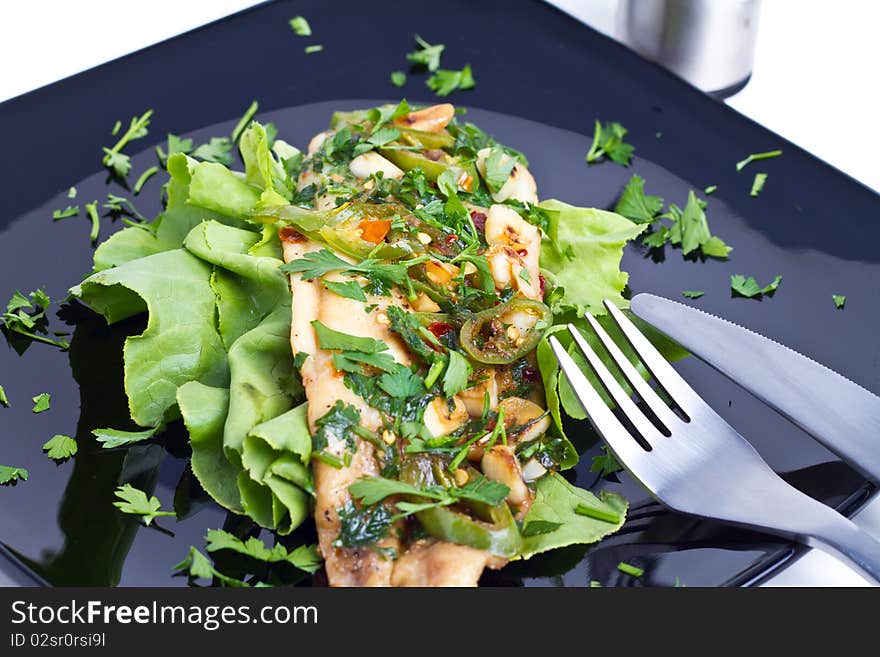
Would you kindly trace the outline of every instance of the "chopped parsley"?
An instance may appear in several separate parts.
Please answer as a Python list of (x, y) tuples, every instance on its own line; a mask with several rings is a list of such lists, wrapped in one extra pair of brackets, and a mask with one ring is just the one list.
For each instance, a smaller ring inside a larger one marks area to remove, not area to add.
[(420, 330), (421, 324), (414, 315), (403, 310), (397, 306), (389, 306), (386, 311), (390, 321), (390, 329), (400, 336), (403, 341), (412, 352), (426, 362), (433, 362), (436, 352), (427, 345)]
[(511, 173), (516, 163), (515, 158), (508, 156), (501, 147), (493, 146), (485, 160), (485, 173), (484, 178), (487, 185), (492, 192), (498, 192), (508, 180)]
[(386, 263), (379, 260), (367, 258), (356, 265), (346, 262), (327, 249), (320, 249), (306, 254), (302, 257), (281, 266), (281, 270), (286, 273), (303, 273), (303, 280), (311, 280), (334, 271), (341, 271), (349, 275), (361, 274), (369, 279), (374, 289), (383, 290), (387, 287), (404, 284), (407, 278), (407, 271), (410, 266), (423, 260), (418, 258), (412, 260), (395, 263)]
[(754, 178), (750, 192), (750, 196), (757, 197), (762, 190), (768, 177), (768, 173), (756, 173)]
[(311, 322), (318, 339), (319, 347), (326, 350), (355, 351), (370, 354), (386, 351), (388, 346), (382, 341), (372, 338), (354, 336), (333, 330), (316, 319)]
[(158, 166), (152, 166), (144, 171), (138, 179), (135, 184), (133, 188), (133, 194), (138, 195), (146, 182), (154, 175), (158, 172)]
[(94, 244), (97, 240), (100, 232), (100, 218), (97, 207), (98, 201), (96, 200), (85, 205), (86, 212), (91, 222), (90, 239)]
[(215, 568), (211, 561), (195, 547), (190, 546), (189, 550), (185, 559), (171, 568), (176, 571), (185, 572), (191, 580), (200, 578), (209, 580), (216, 579), (224, 586), (240, 588), (250, 586), (242, 581), (226, 575)]
[(736, 164), (736, 170), (740, 171), (745, 167), (752, 162), (777, 157), (782, 154), (782, 150), (775, 150), (764, 152), (751, 154)]
[(153, 111), (149, 110), (140, 116), (132, 118), (128, 129), (111, 148), (103, 147), (104, 155), (101, 163), (110, 170), (112, 174), (121, 179), (125, 179), (131, 168), (131, 162), (129, 156), (120, 151), (131, 141), (148, 135), (148, 128)]
[(357, 408), (352, 405), (345, 404), (340, 400), (336, 400), (333, 406), (322, 417), (315, 421), (316, 429), (313, 436), (314, 449), (319, 452), (326, 449), (330, 443), (330, 438), (334, 437), (339, 440), (343, 440), (352, 451), (355, 449), (355, 429), (359, 427), (360, 419), (360, 414)]
[(511, 490), (502, 483), (490, 480), (482, 475), (461, 487), (426, 486), (420, 487), (405, 482), (379, 477), (369, 477), (358, 480), (349, 487), (349, 491), (353, 497), (366, 506), (374, 505), (393, 495), (410, 495), (437, 501), (443, 505), (447, 505), (462, 501), (469, 501), (494, 506), (501, 503)]
[(332, 544), (337, 547), (361, 547), (375, 544), (385, 536), (393, 520), (393, 516), (390, 510), (383, 505), (361, 508), (357, 508), (350, 499), (337, 511), (340, 521), (340, 530), (338, 536)]
[(444, 97), (457, 90), (467, 90), (475, 87), (475, 81), (469, 64), (459, 71), (439, 69), (435, 71), (433, 75), (426, 80), (426, 85), (435, 92), (437, 96)]
[(586, 163), (591, 164), (599, 162), (605, 157), (624, 166), (629, 166), (634, 150), (633, 146), (624, 142), (624, 138), (628, 131), (620, 123), (614, 122), (603, 124), (596, 119), (592, 144), (586, 156)]
[(66, 218), (77, 215), (79, 212), (79, 206), (73, 206), (69, 205), (63, 210), (57, 209), (53, 211), (52, 217), (53, 221), (57, 221)]
[(472, 369), (470, 364), (464, 356), (455, 350), (450, 350), (448, 355), (449, 359), (443, 378), (443, 389), (444, 395), (448, 398), (467, 388), (468, 382)]
[(674, 245), (681, 245), (683, 255), (687, 255), (699, 249), (703, 255), (719, 258), (727, 258), (732, 248), (728, 246), (719, 237), (711, 235), (704, 209), (705, 203), (697, 199), (696, 195), (690, 189), (685, 207), (683, 211), (674, 205), (670, 206), (670, 217), (674, 221), (669, 231), (669, 241)]
[(289, 24), (294, 33), (298, 36), (309, 36), (313, 33), (307, 20), (302, 16), (297, 16), (289, 20)]
[(377, 386), (393, 398), (404, 399), (416, 396), (425, 393), (425, 388), (423, 380), (406, 367), (402, 366), (394, 369), (392, 372), (386, 372), (379, 377)]
[(717, 190), (717, 186), (715, 185), (709, 185), (711, 186), (707, 186), (704, 190), (705, 195), (710, 195), (713, 193)]
[[(846, 295), (833, 294), (832, 299), (836, 308), (838, 309), (842, 309), (845, 307), (846, 299)], [(0, 388), (0, 391), (2, 391), (2, 388)]]
[(406, 74), (402, 71), (393, 71), (390, 75), (390, 79), (393, 85), (397, 87), (402, 87), (405, 85), (407, 78)]
[(419, 46), (419, 49), (406, 55), (407, 60), (417, 65), (425, 66), (431, 72), (436, 71), (439, 67), (441, 55), (446, 46), (442, 44), (432, 45), (425, 41), (417, 34), (414, 35), (415, 40)]
[(171, 155), (178, 153), (183, 153), (188, 154), (192, 152), (193, 148), (193, 143), (192, 139), (183, 139), (173, 134), (169, 133), (167, 136), (167, 143), (166, 147), (167, 151), (163, 150), (161, 146), (156, 146), (156, 150), (157, 156), (163, 165)]
[(737, 274), (730, 277), (730, 284), (733, 292), (733, 296), (737, 296), (760, 299), (764, 295), (772, 296), (777, 289), (782, 279), (782, 275), (777, 275), (772, 282), (762, 288), (752, 276), (747, 277)]
[(0, 405), (5, 407), (9, 407), (9, 401), (5, 390), (1, 384), (0, 387)]
[(562, 526), (562, 523), (558, 523), (544, 520), (533, 520), (526, 523), (522, 530), (522, 537), (531, 537), (550, 533)]
[(690, 290), (685, 290), (681, 292), (683, 297), (691, 299), (697, 299), (705, 295), (704, 291)]
[(155, 518), (164, 516), (171, 517), (177, 516), (174, 512), (160, 510), (161, 504), (157, 497), (153, 496), (148, 498), (145, 492), (126, 483), (114, 491), (119, 500), (112, 504), (124, 513), (140, 516), (143, 523), (148, 526)]
[(315, 44), (307, 46), (303, 49), (306, 54), (312, 54), (320, 52), (323, 50), (323, 45), (319, 44)]
[(353, 373), (361, 373), (363, 364), (388, 373), (394, 373), (401, 365), (395, 361), (391, 355), (387, 353), (366, 353), (355, 351), (345, 351), (343, 352), (334, 352), (332, 358), (334, 367), (337, 371)]
[(65, 340), (54, 340), (39, 333), (45, 333), (48, 322), (46, 314), (51, 301), (47, 294), (40, 288), (26, 296), (16, 291), (8, 302), (6, 311), (0, 317), (1, 325), (5, 331), (13, 332), (26, 337), (32, 340), (56, 346), (62, 349), (68, 349), (69, 343)]
[(40, 394), (32, 398), (34, 404), (32, 410), (36, 415), (50, 409), (51, 395), (48, 393), (40, 393)]
[(327, 289), (339, 296), (357, 301), (366, 302), (367, 298), (361, 286), (355, 281), (338, 282), (322, 280), (322, 285)]
[(43, 451), (46, 451), (48, 457), (57, 461), (62, 461), (68, 459), (76, 454), (78, 450), (78, 445), (75, 439), (65, 435), (58, 434), (49, 439), (42, 447)]
[(156, 432), (157, 428), (150, 429), (136, 432), (119, 430), (110, 428), (99, 428), (91, 431), (103, 448), (108, 449), (127, 446), (147, 440), (153, 436)]
[(244, 541), (233, 534), (220, 529), (208, 529), (205, 539), (207, 552), (213, 552), (223, 550), (228, 550), (265, 563), (289, 563), (302, 570), (313, 573), (320, 567), (322, 562), (315, 545), (302, 545), (290, 551), (281, 543), (277, 543), (271, 548), (267, 547), (263, 541), (256, 537), (251, 536)]
[(124, 214), (134, 217), (145, 223), (148, 220), (140, 213), (139, 213), (131, 201), (123, 196), (108, 193), (106, 202), (101, 206), (112, 215), (116, 216)]
[(0, 485), (4, 485), (15, 484), (18, 480), (25, 481), (28, 479), (28, 471), (23, 468), (0, 465)]
[(254, 100), (246, 110), (232, 131), (231, 138), (233, 143), (237, 143), (245, 129), (246, 129), (253, 119), (257, 112), (259, 107), (258, 101)]
[(599, 473), (599, 477), (603, 478), (611, 474), (621, 471), (622, 467), (612, 453), (608, 451), (607, 447), (604, 444), (601, 448), (602, 453), (593, 457), (590, 469), (590, 471)]
[(228, 138), (224, 137), (212, 137), (208, 143), (200, 145), (191, 153), (192, 157), (206, 161), (219, 163), (228, 166), (232, 164), (232, 157), (231, 153), (233, 145), (232, 141)]
[(617, 567), (619, 571), (623, 573), (631, 576), (637, 578), (641, 578), (644, 574), (644, 570), (632, 565), (625, 562), (620, 562)]
[(635, 173), (625, 187), (614, 209), (615, 212), (638, 224), (644, 224), (651, 223), (661, 213), (664, 201), (662, 197), (644, 194), (645, 179)]

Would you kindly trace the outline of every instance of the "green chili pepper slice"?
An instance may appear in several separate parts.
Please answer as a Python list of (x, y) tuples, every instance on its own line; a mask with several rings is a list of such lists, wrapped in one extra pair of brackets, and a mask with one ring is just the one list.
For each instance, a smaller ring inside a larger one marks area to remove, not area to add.
[[(464, 323), (460, 332), (460, 343), (470, 356), (476, 361), (488, 364), (507, 364), (519, 359), (535, 348), (550, 323), (551, 311), (545, 304), (534, 300), (522, 298), (514, 298), (507, 302), (475, 314)], [(521, 329), (504, 318), (514, 313), (524, 313), (536, 319), (531, 327), (525, 330)]]
[[(505, 501), (493, 507), (474, 508), (475, 514), (484, 518), (474, 517), (447, 507), (437, 507), (417, 512), (415, 515), (427, 533), (436, 538), (485, 550), (495, 555), (509, 558), (519, 554), (522, 542), (520, 531)], [(419, 455), (415, 458), (407, 459), (401, 466), (401, 479), (419, 486), (436, 484), (431, 456)]]

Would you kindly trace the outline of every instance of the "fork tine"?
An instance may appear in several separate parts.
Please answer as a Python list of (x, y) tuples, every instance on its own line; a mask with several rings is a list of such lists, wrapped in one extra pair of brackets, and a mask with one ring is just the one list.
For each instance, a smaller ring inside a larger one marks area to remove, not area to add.
[(640, 459), (644, 459), (646, 453), (612, 412), (587, 379), (571, 357), (554, 336), (550, 336), (549, 342), (562, 370), (595, 430), (600, 434), (620, 462), (630, 468)]
[(670, 433), (675, 423), (681, 421), (643, 378), (629, 359), (625, 356), (621, 350), (591, 313), (585, 313), (586, 319), (617, 365), (630, 385)]
[(697, 394), (648, 340), (623, 313), (612, 303), (606, 299), (604, 304), (638, 356), (658, 383), (679, 407), (690, 417), (691, 413), (687, 406), (706, 406), (705, 402)]
[(629, 420), (645, 441), (650, 444), (661, 435), (657, 429), (636, 405), (617, 380), (576, 328), (570, 323), (567, 328), (591, 367), (600, 380), (605, 389), (623, 414)]

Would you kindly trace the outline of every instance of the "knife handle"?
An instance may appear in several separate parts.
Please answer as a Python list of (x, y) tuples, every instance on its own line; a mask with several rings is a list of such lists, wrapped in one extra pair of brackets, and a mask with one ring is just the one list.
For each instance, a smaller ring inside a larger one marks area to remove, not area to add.
[(832, 513), (826, 515), (821, 527), (813, 531), (807, 542), (811, 545), (829, 553), (843, 561), (871, 581), (874, 586), (880, 586), (880, 542), (847, 518), (829, 509)]

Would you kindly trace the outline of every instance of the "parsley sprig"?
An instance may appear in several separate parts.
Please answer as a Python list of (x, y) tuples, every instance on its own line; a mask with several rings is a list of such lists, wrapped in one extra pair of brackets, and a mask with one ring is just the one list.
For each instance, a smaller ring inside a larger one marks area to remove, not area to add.
[(131, 168), (131, 162), (129, 156), (120, 151), (130, 142), (148, 135), (148, 127), (154, 110), (150, 109), (140, 116), (136, 116), (132, 118), (128, 129), (111, 148), (104, 147), (103, 150), (105, 154), (102, 160), (104, 166), (120, 179), (125, 179)]
[(115, 489), (115, 495), (120, 499), (112, 504), (123, 512), (128, 514), (140, 516), (143, 523), (148, 527), (155, 518), (164, 516), (171, 517), (177, 516), (173, 511), (160, 511), (161, 504), (157, 497), (153, 496), (147, 498), (147, 493), (127, 483)]
[(619, 123), (615, 122), (602, 123), (597, 119), (595, 123), (593, 140), (590, 148), (586, 156), (586, 163), (591, 164), (600, 162), (604, 157), (624, 166), (629, 166), (634, 150), (633, 146), (624, 142), (628, 130)]
[(26, 296), (16, 291), (8, 303), (6, 311), (0, 317), (0, 326), (6, 331), (13, 332), (32, 340), (58, 347), (64, 350), (69, 349), (69, 342), (60, 338), (55, 340), (41, 334), (45, 332), (48, 324), (46, 313), (51, 302), (49, 296), (40, 288)]

